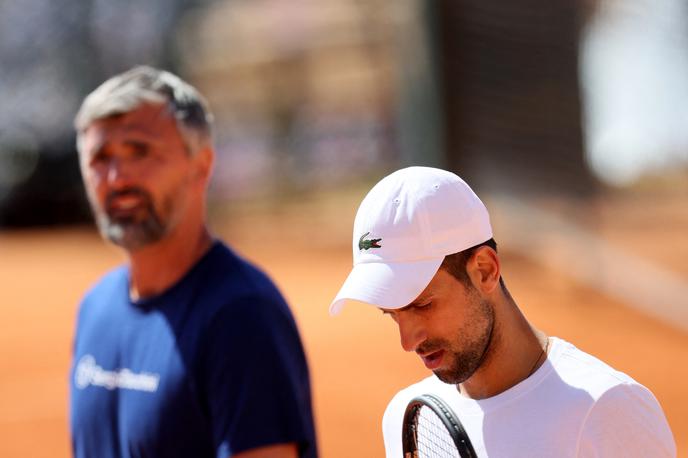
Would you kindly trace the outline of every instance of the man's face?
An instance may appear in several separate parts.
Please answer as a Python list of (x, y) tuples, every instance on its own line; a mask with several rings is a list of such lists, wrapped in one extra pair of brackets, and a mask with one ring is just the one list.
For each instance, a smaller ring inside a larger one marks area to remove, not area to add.
[(97, 120), (86, 128), (81, 137), (80, 165), (88, 197), (99, 228), (104, 237), (128, 250), (133, 251), (160, 240), (173, 229), (182, 217), (189, 203), (188, 189), (192, 179), (192, 160), (179, 133), (174, 119), (163, 105), (143, 105), (123, 115)]
[(389, 314), (398, 325), (402, 347), (407, 351), (414, 351), (420, 356), (427, 368), (432, 370), (439, 379), (446, 383), (459, 384), (470, 378), (483, 362), (491, 340), (494, 324), (494, 314), (492, 304), (481, 298), (474, 286), (467, 287), (441, 268), (423, 292), (409, 306), (395, 310), (383, 310), (384, 314)]

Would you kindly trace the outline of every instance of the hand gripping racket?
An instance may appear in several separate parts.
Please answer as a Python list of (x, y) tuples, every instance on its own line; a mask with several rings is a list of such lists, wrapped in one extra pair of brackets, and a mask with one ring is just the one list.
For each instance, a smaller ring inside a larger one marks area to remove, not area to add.
[(404, 458), (478, 458), (462, 425), (457, 417), (446, 403), (436, 396), (429, 394), (424, 394), (412, 399), (407, 406), (404, 415), (402, 430), (402, 442)]

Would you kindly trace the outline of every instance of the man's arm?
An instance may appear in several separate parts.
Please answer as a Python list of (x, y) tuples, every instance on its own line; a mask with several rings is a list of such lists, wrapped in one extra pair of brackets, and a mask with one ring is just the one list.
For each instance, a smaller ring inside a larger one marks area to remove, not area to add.
[[(225, 307), (213, 316), (213, 323), (205, 332), (205, 343), (199, 360), (200, 384), (205, 398), (218, 455), (222, 456), (232, 454), (242, 457), (249, 451), (259, 457), (295, 457), (314, 458), (317, 453), (311, 408), (310, 385), (307, 366), (296, 327), (290, 315), (261, 298), (249, 298), (235, 299), (231, 306)], [(279, 447), (262, 447), (266, 444), (275, 444)]]
[(596, 401), (589, 412), (582, 429), (579, 445), (579, 456), (676, 457), (676, 448), (672, 433), (661, 407), (651, 392), (646, 388), (636, 383), (625, 383), (611, 388)]
[(256, 448), (242, 452), (232, 456), (232, 458), (297, 458), (298, 456), (297, 446), (293, 443), (286, 444), (279, 444)]

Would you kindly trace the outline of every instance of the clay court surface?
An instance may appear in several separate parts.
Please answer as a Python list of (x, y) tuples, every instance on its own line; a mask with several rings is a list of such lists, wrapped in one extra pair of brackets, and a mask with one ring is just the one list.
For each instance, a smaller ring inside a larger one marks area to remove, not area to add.
[[(372, 307), (356, 304), (335, 318), (328, 317), (327, 306), (350, 269), (349, 232), (360, 193), (352, 197), (309, 206), (276, 204), (215, 217), (214, 229), (240, 252), (258, 263), (273, 276), (293, 307), (304, 340), (311, 367), (321, 457), (383, 457), (380, 421), (387, 402), (398, 389), (427, 375), (417, 356), (402, 352), (394, 323)], [(70, 456), (67, 425), (68, 383), (71, 339), (76, 306), (83, 292), (106, 270), (123, 260), (118, 251), (104, 244), (89, 227), (64, 229), (0, 232), (0, 440), (0, 457), (65, 457)], [(675, 326), (663, 323), (568, 277), (565, 269), (548, 269), (502, 245), (504, 273), (509, 288), (532, 323), (549, 333), (566, 339), (624, 371), (652, 389), (665, 410), (678, 444), (679, 456), (688, 456), (688, 333)], [(669, 208), (635, 202), (613, 202), (594, 209), (606, 224), (597, 227), (611, 243), (668, 267), (688, 279), (685, 198)], [(655, 233), (657, 225), (647, 221), (668, 221), (669, 228), (674, 217), (677, 229)], [(497, 238), (508, 227), (495, 227)], [(688, 308), (688, 298), (676, 297)]]

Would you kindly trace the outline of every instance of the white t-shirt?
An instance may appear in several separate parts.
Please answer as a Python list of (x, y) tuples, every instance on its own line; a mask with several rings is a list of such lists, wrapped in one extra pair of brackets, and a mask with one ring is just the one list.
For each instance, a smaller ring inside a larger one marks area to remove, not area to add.
[(493, 397), (481, 400), (472, 400), (461, 395), (455, 385), (443, 383), (433, 375), (397, 393), (387, 406), (382, 423), (387, 458), (402, 458), (401, 431), (405, 406), (413, 397), (427, 393), (438, 395), (448, 403), (460, 419), (479, 457), (558, 457), (676, 457), (676, 448), (673, 436), (661, 407), (651, 392), (625, 374), (615, 370), (596, 358), (579, 350), (567, 342), (552, 336), (547, 361), (531, 376), (507, 390)]

